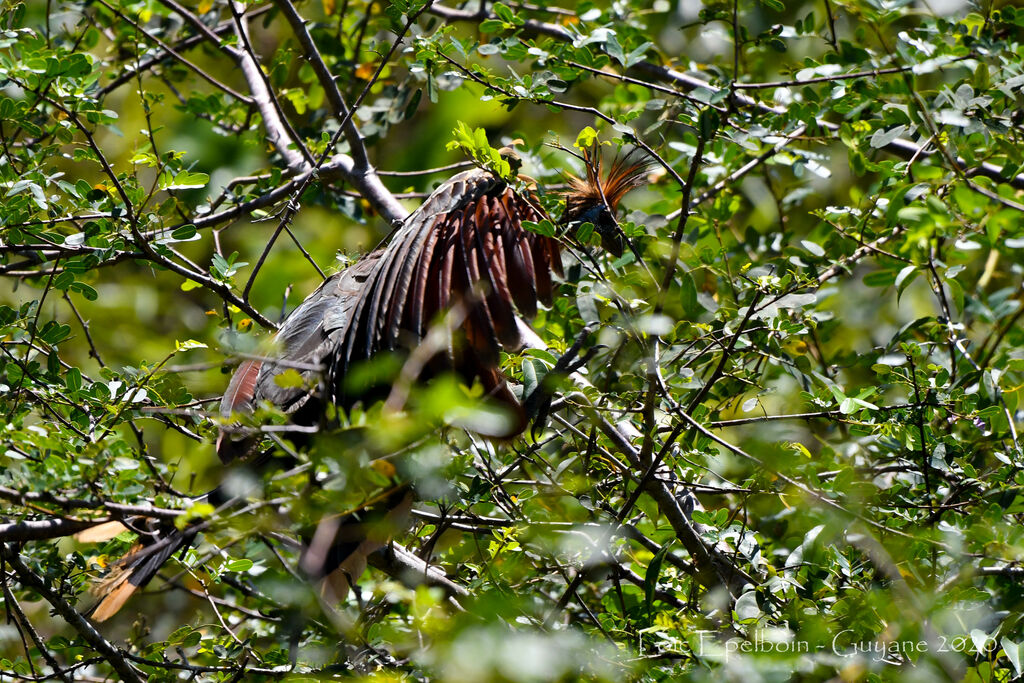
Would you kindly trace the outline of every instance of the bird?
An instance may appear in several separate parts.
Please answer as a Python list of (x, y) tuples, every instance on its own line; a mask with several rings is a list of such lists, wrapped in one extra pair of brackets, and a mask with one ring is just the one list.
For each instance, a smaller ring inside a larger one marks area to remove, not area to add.
[[(223, 463), (259, 458), (259, 436), (232, 428), (232, 421), (268, 402), (284, 413), (295, 426), (322, 425), (329, 404), (346, 409), (367, 396), (354, 393), (346, 379), (353, 368), (387, 351), (408, 354), (423, 341), (431, 325), (456, 308), (464, 319), (450, 331), (447, 347), (429, 360), (435, 371), (452, 371), (467, 385), (479, 380), (488, 398), (505, 406), (512, 419), (487, 437), (510, 438), (526, 429), (526, 415), (499, 368), (500, 351), (516, 351), (523, 345), (516, 316), (532, 320), (540, 305), (551, 306), (557, 278), (563, 277), (559, 240), (528, 230), (525, 224), (550, 220), (525, 176), (505, 177), (490, 169), (478, 166), (447, 179), (395, 230), (388, 242), (327, 279), (286, 317), (276, 334), (277, 350), (273, 357), (245, 360), (235, 371), (222, 398), (216, 452)], [(367, 556), (387, 543), (388, 533), (373, 530), (400, 528), (414, 498), (408, 483), (400, 483), (376, 506), (344, 517), (332, 516), (321, 522), (307, 541), (299, 563), (308, 576), (331, 588), (336, 599), (345, 599), (353, 582), (365, 569)], [(623, 196), (643, 182), (648, 164), (620, 154), (604, 176), (599, 155), (588, 148), (582, 156), (587, 170), (583, 177), (570, 177), (560, 224), (566, 228), (592, 222), (605, 250), (621, 256), (623, 240), (614, 215)], [(89, 616), (96, 621), (107, 620), (155, 576), (168, 557), (189, 547), (206, 523), (191, 523), (180, 529), (167, 522), (125, 520), (141, 539), (97, 585), (100, 598)], [(115, 522), (79, 535), (79, 540), (96, 540), (126, 528)], [(517, 172), (521, 160), (513, 148), (502, 148), (501, 157)], [(287, 369), (298, 371), (303, 382), (275, 382)]]

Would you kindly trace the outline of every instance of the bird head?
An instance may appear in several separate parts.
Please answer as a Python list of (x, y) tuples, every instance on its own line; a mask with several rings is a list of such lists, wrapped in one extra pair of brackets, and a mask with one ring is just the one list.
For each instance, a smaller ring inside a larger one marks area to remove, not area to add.
[(586, 223), (593, 224), (605, 250), (616, 256), (622, 256), (624, 246), (623, 237), (615, 219), (615, 212), (620, 201), (629, 191), (643, 183), (649, 168), (648, 161), (634, 159), (632, 153), (616, 157), (605, 177), (602, 172), (601, 157), (587, 148), (584, 152), (586, 178), (569, 177), (569, 190), (565, 192), (566, 206), (562, 221), (565, 226)]
[[(513, 146), (504, 146), (498, 150), (500, 158), (509, 164), (512, 176), (517, 176), (522, 166), (522, 158)], [(517, 140), (512, 143), (513, 144), (522, 141)]]

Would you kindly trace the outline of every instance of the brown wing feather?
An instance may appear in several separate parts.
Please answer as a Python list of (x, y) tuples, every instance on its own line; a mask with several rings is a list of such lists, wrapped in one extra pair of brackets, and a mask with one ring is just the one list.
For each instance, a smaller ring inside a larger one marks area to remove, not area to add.
[(553, 285), (550, 268), (551, 259), (549, 246), (545, 243), (546, 238), (531, 233), (527, 239), (533, 261), (538, 299), (546, 306), (550, 306), (552, 302)]
[(484, 237), (483, 254), (487, 264), (492, 282), (510, 323), (512, 330), (511, 336), (504, 330), (500, 330), (502, 342), (509, 349), (518, 348), (523, 343), (515, 320), (514, 299), (509, 288), (508, 279), (508, 271), (505, 259), (505, 253), (503, 244), (506, 237), (505, 231), (500, 229), (487, 232)]
[[(557, 242), (525, 232), (521, 221), (544, 218), (536, 206), (486, 171), (476, 170), (459, 174), (438, 188), (396, 233), (389, 245), (328, 280), (287, 319), (279, 336), (284, 343), (283, 359), (325, 365), (331, 398), (342, 405), (349, 402), (342, 385), (351, 363), (421, 339), (430, 320), (459, 300), (468, 306), (464, 329), (460, 333), (485, 363), (496, 364), (500, 347), (515, 348), (520, 342), (514, 308), (529, 318), (535, 314), (538, 299), (550, 304), (552, 291), (552, 273), (560, 270)], [(233, 378), (221, 406), (222, 415), (250, 409), (259, 400), (269, 400), (292, 413), (304, 404), (316, 390), (278, 387), (273, 378), (284, 369), (271, 362), (246, 361)], [(220, 437), (217, 451), (227, 458), (236, 457), (239, 444)], [(302, 372), (309, 380), (313, 372)]]
[(365, 343), (361, 345), (357, 340), (364, 339), (372, 325), (367, 321), (366, 311), (372, 304), (372, 299), (378, 280), (378, 275), (381, 268), (386, 266), (386, 259), (382, 258), (366, 281), (362, 291), (355, 296), (355, 300), (351, 310), (351, 318), (337, 337), (335, 348), (331, 350), (331, 358), (330, 373), (338, 379), (346, 373), (351, 361), (369, 358), (369, 349)]
[(405, 308), (403, 322), (405, 329), (411, 333), (416, 338), (421, 338), (426, 332), (426, 323), (435, 313), (427, 299), (428, 280), (435, 269), (436, 265), (439, 261), (439, 251), (436, 247), (445, 228), (442, 221), (438, 221), (436, 227), (430, 231), (424, 240), (415, 262), (408, 304)]
[(104, 596), (90, 616), (95, 622), (102, 622), (114, 615), (140, 587), (129, 582), (126, 574), (114, 587), (106, 586)]
[(368, 315), (371, 323), (366, 330), (374, 336), (367, 340), (368, 348), (385, 349), (392, 349), (398, 336), (397, 321), (405, 306), (412, 272), (423, 239), (430, 231), (429, 227), (399, 244), (378, 278)]
[(234, 412), (242, 411), (251, 405), (254, 395), (258, 377), (263, 361), (255, 360), (248, 360), (239, 365), (231, 379), (220, 404), (221, 416), (228, 417)]
[(528, 243), (527, 234), (522, 228), (519, 212), (510, 195), (506, 193), (502, 197), (504, 209), (509, 220), (508, 237), (505, 241), (508, 284), (517, 308), (527, 319), (536, 316), (537, 296), (537, 285), (533, 257)]
[(471, 246), (469, 257), (476, 261), (477, 277), (485, 287), (484, 298), (482, 303), (497, 340), (506, 348), (518, 348), (521, 342), (510, 297), (503, 295), (504, 277), (495, 277), (495, 269), (501, 266), (491, 258), (495, 235), (500, 234), (505, 222), (505, 217), (497, 198), (485, 196), (478, 202), (474, 217), (477, 228), (474, 233), (474, 242)]
[(438, 273), (436, 306), (438, 311), (447, 309), (450, 303), (450, 296), (452, 289), (452, 282), (458, 248), (457, 242), (458, 236), (455, 226), (457, 219), (453, 216), (446, 226), (442, 242), (442, 255), (440, 272)]
[(496, 363), (500, 346), (492, 316), (487, 304), (486, 298), (481, 296), (481, 285), (485, 290), (488, 284), (482, 280), (477, 254), (477, 234), (482, 227), (477, 223), (478, 213), (474, 207), (467, 207), (464, 220), (458, 227), (460, 240), (458, 238), (459, 254), (458, 259), (466, 279), (462, 296), (468, 307), (466, 334), (467, 340), (472, 348), (487, 362)]

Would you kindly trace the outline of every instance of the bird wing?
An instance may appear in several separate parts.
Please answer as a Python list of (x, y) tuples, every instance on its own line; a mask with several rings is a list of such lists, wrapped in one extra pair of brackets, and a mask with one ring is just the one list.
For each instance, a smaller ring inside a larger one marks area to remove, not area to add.
[[(463, 305), (467, 317), (455, 334), (461, 343), (449, 349), (448, 366), (469, 380), (480, 379), (489, 395), (512, 406), (519, 418), (508, 436), (525, 429), (525, 414), (505, 383), (497, 364), (500, 349), (520, 346), (515, 311), (528, 318), (534, 317), (539, 302), (550, 304), (553, 291), (552, 274), (562, 275), (557, 241), (524, 230), (523, 221), (541, 221), (547, 216), (534, 202), (488, 171), (476, 170), (461, 173), (441, 185), (401, 227), (386, 248), (371, 253), (345, 270), (331, 276), (287, 317), (277, 335), (280, 359), (245, 360), (235, 373), (219, 407), (223, 416), (252, 411), (264, 399), (291, 414), (294, 422), (318, 418), (321, 399), (347, 404), (343, 383), (351, 363), (423, 340), (429, 325), (453, 305)], [(148, 583), (171, 554), (190, 545), (201, 527), (191, 526), (145, 537), (149, 545), (139, 546), (119, 561), (100, 587), (105, 596), (96, 606), (92, 617), (99, 622), (112, 616), (134, 592)], [(329, 518), (322, 524), (303, 558), (304, 568), (313, 576), (334, 576), (340, 599), (365, 566), (365, 556), (382, 541), (365, 535), (359, 520)], [(223, 430), (217, 441), (217, 453), (225, 463), (248, 453), (257, 440), (253, 437), (233, 438)], [(303, 386), (280, 386), (273, 380), (288, 367), (294, 367), (304, 378)], [(357, 544), (348, 540), (353, 528), (360, 540)], [(397, 490), (409, 505), (406, 487)], [(110, 533), (116, 526), (96, 533)]]
[[(343, 383), (352, 363), (368, 360), (379, 353), (414, 345), (424, 337), (430, 324), (457, 302), (466, 306), (466, 319), (458, 333), (464, 349), (450, 348), (447, 365), (470, 379), (479, 378), (489, 392), (508, 402), (515, 402), (496, 368), (501, 348), (516, 349), (521, 343), (515, 317), (516, 309), (527, 318), (535, 316), (538, 301), (551, 303), (552, 273), (562, 274), (557, 241), (524, 230), (523, 221), (539, 221), (547, 217), (531, 198), (520, 195), (502, 179), (487, 171), (477, 169), (460, 173), (442, 184), (400, 227), (388, 245), (329, 278), (288, 316), (277, 334), (279, 363), (269, 359), (245, 361), (236, 371), (221, 402), (221, 416), (252, 411), (259, 402), (268, 401), (288, 413), (295, 413), (326, 388), (330, 399), (342, 405), (352, 402)], [(225, 462), (241, 455), (253, 442), (220, 436), (216, 450)], [(305, 381), (302, 386), (280, 386), (273, 380), (293, 365)], [(324, 366), (327, 387), (320, 386), (317, 372), (306, 366)]]
[(465, 305), (467, 314), (459, 334), (468, 346), (465, 352), (452, 351), (451, 366), (472, 377), (493, 378), (501, 348), (516, 349), (521, 343), (515, 318), (516, 309), (527, 318), (535, 315), (538, 300), (550, 304), (552, 289), (552, 273), (562, 274), (557, 241), (524, 230), (522, 222), (544, 220), (546, 214), (528, 197), (524, 197), (504, 181), (488, 171), (477, 169), (460, 173), (441, 185), (406, 221), (383, 251), (372, 273), (367, 278), (344, 328), (338, 330), (330, 366), (335, 402), (345, 403), (344, 387), (338, 384), (354, 363), (423, 339), (429, 324), (456, 302)]
[[(233, 414), (250, 412), (262, 401), (268, 401), (287, 413), (293, 413), (305, 406), (320, 384), (320, 373), (313, 368), (321, 366), (331, 347), (329, 341), (337, 330), (344, 328), (364, 282), (376, 265), (382, 253), (373, 252), (349, 267), (329, 277), (286, 318), (276, 336), (279, 347), (276, 353), (279, 363), (270, 358), (244, 361), (235, 372), (221, 401), (220, 412), (225, 419)], [(247, 453), (255, 441), (251, 438), (231, 438), (223, 430), (217, 440), (217, 452), (223, 462), (228, 462)], [(295, 368), (304, 381), (298, 386), (281, 386), (273, 380), (288, 368)]]

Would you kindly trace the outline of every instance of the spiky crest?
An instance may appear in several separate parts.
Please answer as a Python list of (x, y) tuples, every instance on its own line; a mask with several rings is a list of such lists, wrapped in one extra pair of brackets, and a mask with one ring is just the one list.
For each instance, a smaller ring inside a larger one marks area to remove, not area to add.
[(617, 155), (613, 161), (606, 177), (602, 177), (602, 159), (595, 149), (584, 149), (583, 157), (586, 169), (586, 178), (571, 176), (568, 180), (570, 189), (565, 192), (566, 208), (563, 220), (569, 222), (579, 217), (589, 209), (607, 203), (610, 210), (614, 212), (622, 198), (630, 191), (643, 183), (650, 168), (650, 162), (644, 159), (637, 159), (638, 148), (623, 155)]

